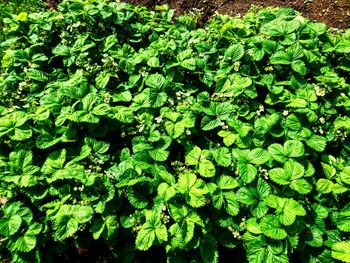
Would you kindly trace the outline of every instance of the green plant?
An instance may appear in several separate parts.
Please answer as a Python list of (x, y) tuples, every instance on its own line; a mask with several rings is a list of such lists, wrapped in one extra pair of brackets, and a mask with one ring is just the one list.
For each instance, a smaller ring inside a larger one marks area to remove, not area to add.
[[(0, 123), (0, 195), (7, 199), (0, 212), (1, 256), (16, 262), (34, 262), (51, 258), (71, 248), (91, 248), (96, 240), (116, 248), (110, 256), (122, 262), (131, 262), (135, 250), (147, 250), (157, 247), (163, 248), (170, 262), (218, 262), (221, 247), (239, 251), (243, 246), (249, 262), (286, 262), (293, 260), (307, 262), (329, 262), (348, 259), (346, 253), (350, 229), (349, 180), (350, 168), (347, 134), (350, 127), (349, 110), (350, 32), (330, 33), (324, 24), (311, 22), (299, 16), (294, 10), (270, 8), (251, 11), (242, 19), (218, 15), (203, 28), (194, 27), (195, 15), (183, 16), (174, 20), (172, 11), (162, 6), (153, 11), (127, 4), (103, 0), (85, 1), (63, 1), (56, 11), (31, 14), (5, 20), (7, 33), (2, 60)], [(124, 246), (135, 241), (135, 247)]]
[[(3, 19), (4, 19), (12, 15), (16, 15), (20, 13), (21, 12), (29, 12), (42, 11), (45, 9), (45, 5), (44, 1), (40, 0), (0, 0), (0, 42), (4, 41), (4, 35), (3, 30), (4, 26)], [(0, 46), (0, 50), (1, 52), (1, 48)]]

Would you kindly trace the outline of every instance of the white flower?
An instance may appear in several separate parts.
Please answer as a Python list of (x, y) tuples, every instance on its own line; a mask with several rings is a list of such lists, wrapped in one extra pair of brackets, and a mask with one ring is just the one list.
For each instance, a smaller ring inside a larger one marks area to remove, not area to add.
[(158, 124), (159, 123), (162, 121), (162, 116), (158, 116), (160, 117), (156, 117), (155, 120)]
[(319, 119), (320, 123), (323, 124), (325, 123), (325, 119), (326, 118), (322, 117), (320, 118)]
[(191, 135), (191, 131), (190, 130), (186, 130), (186, 134), (189, 135)]
[(325, 89), (318, 86), (315, 86), (315, 92), (317, 96), (322, 96), (320, 97), (325, 96), (326, 90)]
[(286, 116), (290, 113), (286, 110), (284, 110), (282, 114), (284, 116)]

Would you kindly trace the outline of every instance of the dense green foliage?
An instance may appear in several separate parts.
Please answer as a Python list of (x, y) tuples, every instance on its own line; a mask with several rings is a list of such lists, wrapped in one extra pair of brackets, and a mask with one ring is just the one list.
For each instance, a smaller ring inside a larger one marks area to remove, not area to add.
[(7, 199), (0, 212), (0, 255), (15, 262), (38, 262), (73, 246), (87, 248), (97, 239), (115, 247), (114, 254), (116, 262), (131, 262), (135, 250), (147, 250), (154, 246), (163, 247), (170, 262), (218, 262), (218, 247), (233, 249), (244, 248), (249, 262), (333, 262), (337, 259), (349, 262), (350, 216), (350, 145), (347, 137), (350, 127), (350, 30), (342, 34), (328, 32), (325, 24), (309, 22), (290, 9), (273, 9), (253, 10), (242, 19), (218, 15), (203, 28), (196, 28), (196, 16), (183, 16), (173, 19), (171, 10), (159, 6), (156, 12), (132, 5), (101, 0), (89, 1), (63, 1), (57, 11), (18, 16), (5, 20), (8, 34), (2, 45), (6, 50), (2, 58), (2, 74), (0, 78), (0, 195)]
[[(17, 14), (21, 12), (32, 12), (43, 11), (45, 7), (44, 1), (42, 0), (0, 0), (0, 41), (4, 41), (4, 35), (3, 31), (4, 27), (3, 19), (12, 15), (13, 14)], [(1, 51), (1, 46), (0, 49)]]

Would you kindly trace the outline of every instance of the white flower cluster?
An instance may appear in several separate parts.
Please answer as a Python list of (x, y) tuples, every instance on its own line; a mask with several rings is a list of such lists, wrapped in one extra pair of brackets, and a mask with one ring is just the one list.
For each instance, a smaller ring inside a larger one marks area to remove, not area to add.
[(178, 100), (181, 100), (182, 98), (189, 97), (191, 95), (190, 92), (187, 92), (177, 91), (176, 94)]
[(156, 117), (154, 120), (158, 123), (161, 123), (162, 121), (162, 116), (158, 116), (160, 117)]
[(321, 97), (325, 96), (326, 92), (326, 89), (320, 87), (316, 85), (315, 87), (315, 91), (316, 95)]
[(259, 108), (260, 109), (256, 111), (256, 113), (259, 117), (263, 111), (264, 112), (265, 109), (263, 105), (260, 105)]

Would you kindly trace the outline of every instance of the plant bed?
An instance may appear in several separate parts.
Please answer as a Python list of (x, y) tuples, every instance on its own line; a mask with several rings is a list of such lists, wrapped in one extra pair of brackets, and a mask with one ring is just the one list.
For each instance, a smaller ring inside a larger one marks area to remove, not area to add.
[(349, 205), (350, 175), (348, 132), (350, 128), (349, 103), (349, 83), (350, 29), (342, 33), (329, 31), (325, 24), (311, 22), (291, 8), (254, 9), (241, 19), (219, 14), (202, 27), (198, 27), (198, 15), (192, 14), (173, 18), (174, 11), (162, 5), (154, 11), (128, 4), (102, 0), (94, 1), (63, 1), (56, 11), (30, 14), (22, 13), (6, 20), (6, 40), (1, 44), (4, 49), (0, 79), (0, 193), (2, 205), (0, 212), (0, 259), (15, 262), (85, 262), (89, 260), (96, 262), (225, 262), (233, 257), (251, 262), (320, 262), (349, 261), (350, 219)]

